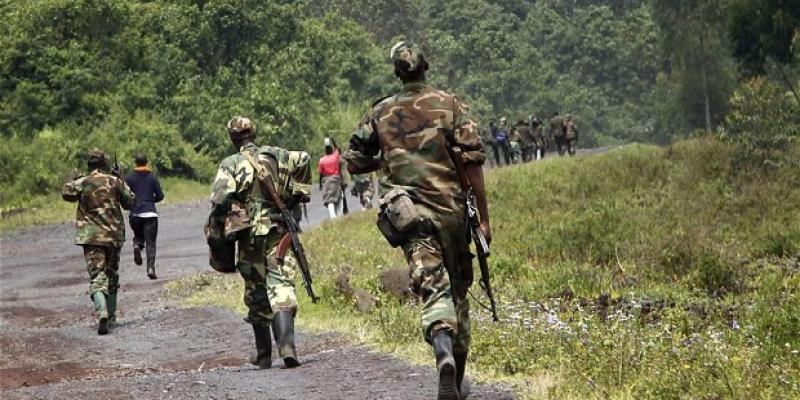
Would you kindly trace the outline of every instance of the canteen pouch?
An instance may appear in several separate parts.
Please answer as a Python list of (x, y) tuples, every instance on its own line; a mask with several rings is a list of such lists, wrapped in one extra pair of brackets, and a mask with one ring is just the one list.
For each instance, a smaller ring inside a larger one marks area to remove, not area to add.
[(402, 232), (398, 231), (390, 221), (384, 208), (382, 209), (378, 216), (377, 227), (391, 246), (396, 248), (405, 244), (408, 240), (407, 235)]
[(408, 240), (408, 234), (418, 227), (421, 219), (408, 192), (404, 190), (394, 189), (385, 195), (380, 201), (381, 207), (377, 224), (379, 229), (392, 247), (397, 247), (405, 244)]
[(413, 202), (408, 192), (404, 190), (394, 189), (385, 195), (381, 200), (382, 209), (391, 224), (399, 231), (404, 233), (415, 229), (419, 224), (421, 219)]

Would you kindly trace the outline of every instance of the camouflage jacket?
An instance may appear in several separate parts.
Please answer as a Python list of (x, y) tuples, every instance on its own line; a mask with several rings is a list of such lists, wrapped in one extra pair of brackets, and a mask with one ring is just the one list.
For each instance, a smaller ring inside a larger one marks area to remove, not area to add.
[(448, 136), (453, 144), (462, 147), (465, 162), (482, 164), (485, 159), (484, 149), (475, 124), (468, 118), (468, 107), (457, 97), (423, 83), (405, 84), (401, 92), (376, 103), (351, 138), (349, 150), (343, 155), (349, 164), (359, 168), (366, 168), (377, 155), (383, 175), (380, 181), (380, 196), (395, 188), (404, 189), (410, 193), (416, 203), (425, 206), (435, 213), (463, 213), (463, 195), (456, 170), (448, 151)]
[(578, 131), (577, 127), (573, 121), (566, 121), (564, 124), (565, 135), (566, 139), (574, 140), (578, 139)]
[(255, 169), (243, 152), (248, 152), (263, 165), (271, 165), (268, 171), (271, 175), (279, 196), (286, 202), (293, 195), (311, 195), (311, 180), (310, 157), (305, 151), (289, 151), (280, 147), (266, 146), (259, 147), (252, 143), (248, 143), (241, 148), (239, 153), (227, 157), (219, 165), (212, 191), (211, 200), (215, 213), (228, 213), (232, 208), (243, 207), (247, 210), (251, 232), (255, 236), (267, 235), (272, 228), (276, 226), (271, 220), (270, 213), (278, 213), (271, 199), (265, 199), (260, 190), (255, 190), (254, 184), (260, 184), (255, 178)]
[(513, 129), (517, 138), (516, 140), (520, 142), (524, 146), (530, 146), (533, 144), (534, 140), (532, 135), (531, 130), (528, 124), (516, 124)]
[(76, 229), (75, 244), (80, 245), (90, 245), (116, 247), (121, 247), (125, 239), (125, 228), (123, 216), (120, 206), (127, 210), (134, 204), (135, 198), (134, 194), (123, 180), (115, 176), (103, 173), (98, 170), (94, 170), (90, 174), (67, 183), (62, 187), (61, 194), (64, 200), (72, 202), (78, 202), (75, 224)]
[(565, 133), (564, 128), (564, 121), (562, 117), (558, 115), (551, 117), (550, 124), (550, 137), (563, 137)]

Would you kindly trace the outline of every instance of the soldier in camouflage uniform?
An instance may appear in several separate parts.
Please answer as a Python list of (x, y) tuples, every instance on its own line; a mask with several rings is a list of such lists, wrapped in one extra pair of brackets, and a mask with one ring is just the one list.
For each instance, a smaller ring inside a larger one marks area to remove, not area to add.
[(564, 125), (564, 121), (557, 110), (553, 115), (550, 121), (550, 138), (555, 142), (559, 155), (562, 156), (565, 154), (566, 150), (565, 130)]
[(248, 320), (253, 326), (257, 353), (250, 359), (253, 364), (265, 369), (271, 366), (271, 350), (270, 327), (273, 331), (280, 355), (287, 368), (299, 366), (294, 343), (294, 318), (297, 312), (297, 300), (294, 282), (297, 262), (291, 254), (287, 254), (282, 265), (276, 260), (277, 245), (284, 233), (282, 226), (274, 222), (279, 212), (257, 176), (263, 172), (272, 176), (278, 194), (290, 209), (296, 205), (310, 200), (311, 186), (310, 156), (304, 151), (288, 151), (282, 148), (269, 146), (257, 146), (254, 142), (256, 131), (252, 122), (247, 118), (235, 117), (227, 123), (227, 129), (232, 142), (239, 152), (224, 159), (219, 166), (211, 195), (212, 215), (226, 215), (238, 209), (246, 209), (248, 214), (246, 226), (238, 236), (238, 262), (236, 266), (245, 283), (244, 301), (248, 309)]
[(489, 147), (491, 155), (488, 159), (491, 167), (495, 167), (500, 165), (500, 154), (499, 149), (495, 141), (494, 136), (496, 129), (495, 120), (490, 120), (488, 127), (480, 128), (480, 135), (482, 140), (485, 145)]
[(520, 144), (521, 158), (522, 162), (530, 162), (534, 151), (535, 145), (530, 127), (523, 119), (519, 119), (513, 129), (514, 129), (515, 135)]
[(372, 201), (374, 194), (375, 172), (366, 174), (353, 175), (353, 187), (351, 190), (351, 194), (358, 197), (363, 208), (368, 209), (372, 209)]
[(567, 114), (565, 120), (564, 126), (565, 136), (565, 144), (566, 150), (570, 156), (575, 156), (576, 152), (576, 146), (578, 138), (578, 128), (574, 122), (571, 114)]
[(462, 149), (468, 178), (477, 196), (483, 232), (490, 241), (491, 235), (481, 166), (485, 159), (484, 149), (474, 123), (468, 118), (466, 105), (457, 97), (429, 86), (424, 80), (428, 64), (417, 46), (401, 41), (390, 52), (396, 74), (405, 84), (400, 92), (375, 103), (366, 118), (367, 123), (362, 124), (350, 139), (350, 148), (345, 154), (350, 172), (361, 173), (382, 169), (380, 189), (384, 205), (393, 192), (405, 191), (413, 204), (413, 209), (421, 218), (417, 226), (405, 233), (405, 241), (402, 246), (410, 271), (411, 289), (422, 298), (421, 329), (424, 339), (433, 346), (439, 374), (439, 399), (458, 399), (461, 391), (470, 339), (469, 305), (466, 296), (473, 279), (472, 260), (465, 234), (465, 194), (460, 185), (455, 165), (449, 151), (455, 145)]
[(62, 187), (61, 194), (63, 199), (70, 202), (78, 202), (75, 225), (76, 229), (75, 244), (82, 246), (90, 279), (90, 294), (98, 320), (98, 334), (107, 334), (109, 322), (116, 322), (117, 295), (119, 284), (119, 267), (120, 251), (125, 239), (125, 227), (121, 207), (127, 210), (134, 204), (135, 196), (123, 180), (119, 178), (119, 171), (115, 168), (112, 175), (102, 172), (107, 169), (106, 157), (102, 151), (94, 149), (89, 152), (88, 159), (89, 174), (67, 183)]
[(543, 133), (543, 122), (539, 118), (532, 115), (530, 124), (531, 126), (532, 134), (535, 147), (534, 149), (535, 153), (535, 159), (538, 160), (544, 158), (546, 152), (547, 146), (547, 141), (545, 136)]

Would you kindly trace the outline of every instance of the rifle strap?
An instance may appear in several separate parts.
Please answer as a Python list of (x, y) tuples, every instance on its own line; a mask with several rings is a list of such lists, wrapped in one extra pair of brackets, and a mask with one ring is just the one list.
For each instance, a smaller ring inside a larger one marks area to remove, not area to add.
[(255, 171), (255, 177), (260, 182), (262, 193), (266, 199), (270, 199), (275, 206), (280, 208), (282, 201), (278, 198), (278, 194), (271, 173), (259, 162), (255, 158), (250, 152), (246, 151), (241, 153), (253, 167)]

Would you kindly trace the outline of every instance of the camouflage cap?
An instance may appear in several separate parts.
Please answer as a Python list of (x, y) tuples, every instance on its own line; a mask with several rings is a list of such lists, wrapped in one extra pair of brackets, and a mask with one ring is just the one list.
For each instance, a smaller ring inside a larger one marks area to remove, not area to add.
[(410, 66), (409, 70), (414, 70), (419, 62), (419, 58), (422, 54), (421, 49), (413, 43), (408, 41), (400, 41), (393, 46), (390, 51), (390, 57), (393, 63), (398, 60), (402, 60), (408, 62)]
[(88, 160), (87, 158), (88, 163), (96, 164), (97, 163), (105, 163), (106, 161), (106, 157), (104, 152), (103, 151), (96, 148), (92, 148), (94, 149), (89, 150), (88, 155)]
[(234, 116), (227, 124), (227, 129), (230, 135), (238, 135), (243, 133), (252, 132), (254, 131), (254, 125), (250, 119), (244, 117), (238, 116)]

